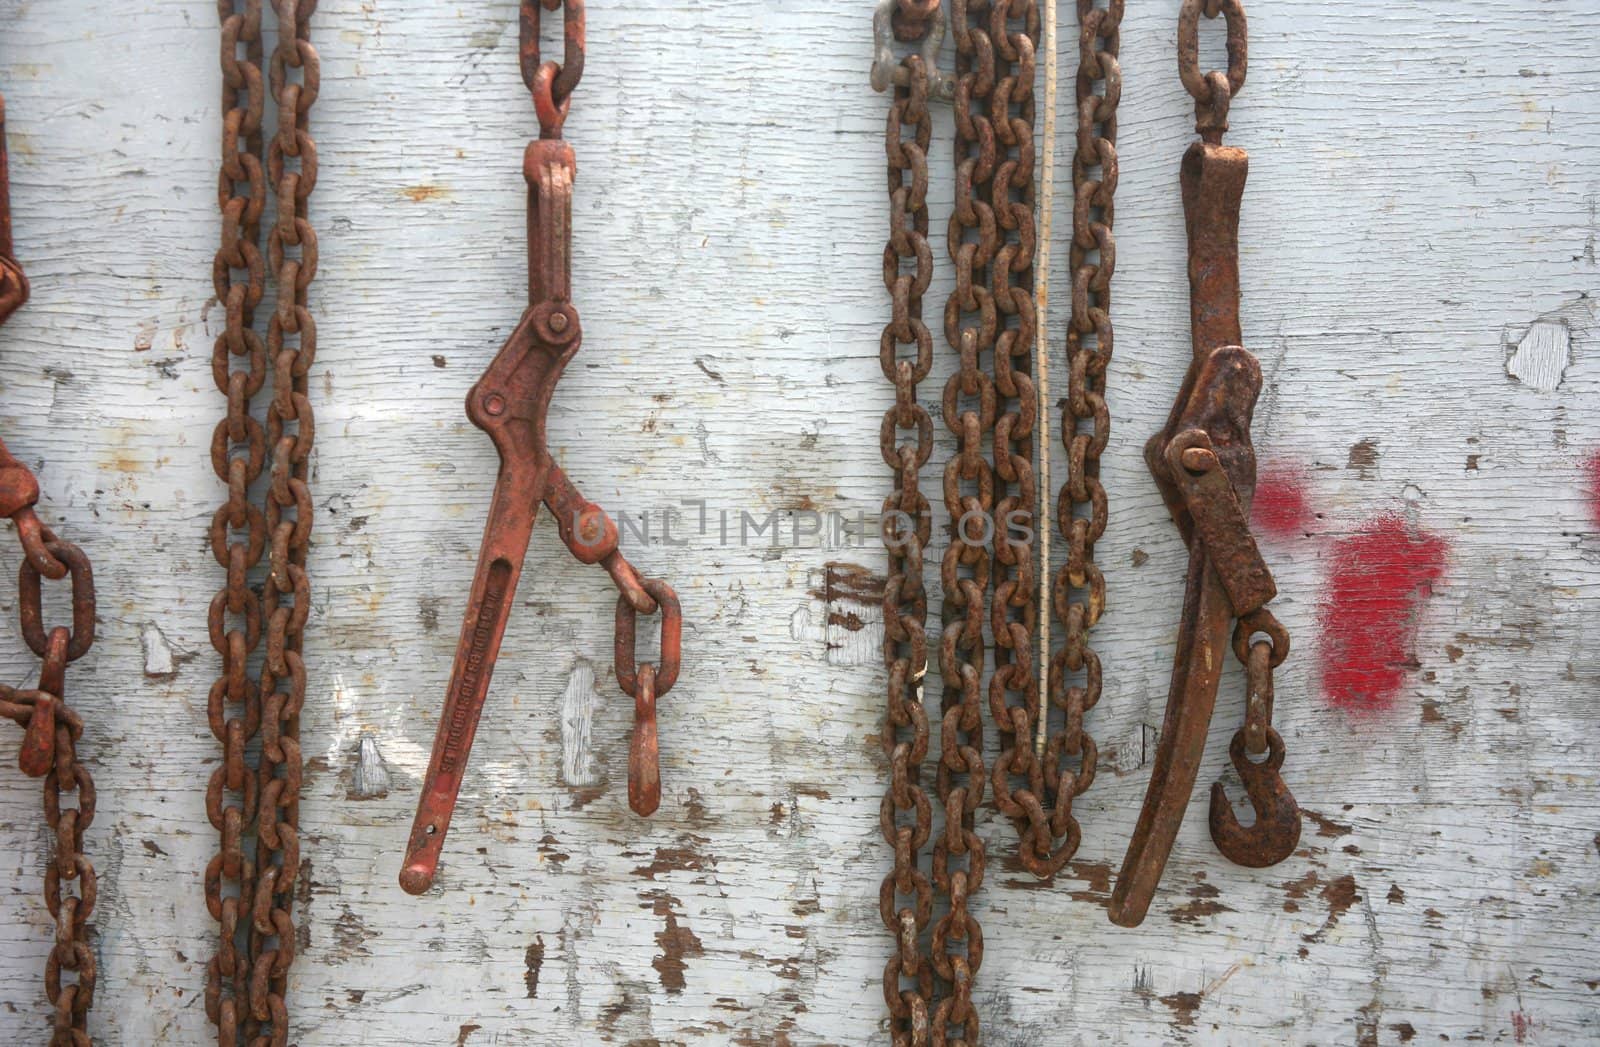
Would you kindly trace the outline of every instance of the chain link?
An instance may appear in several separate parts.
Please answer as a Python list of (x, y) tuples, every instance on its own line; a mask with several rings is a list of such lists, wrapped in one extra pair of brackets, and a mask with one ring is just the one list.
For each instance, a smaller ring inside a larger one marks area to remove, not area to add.
[[(521, 0), (519, 16), (519, 58), (522, 77), (531, 94), (543, 138), (559, 138), (569, 110), (571, 97), (582, 76), (586, 50), (586, 23), (585, 0)], [(562, 63), (542, 59), (540, 38), (541, 26), (541, 11), (562, 11), (564, 46)]]
[[(211, 604), (208, 631), (224, 664), (208, 698), (208, 720), (224, 756), (208, 782), (206, 807), (222, 841), (205, 874), (206, 903), (220, 930), (217, 953), (207, 965), (206, 1008), (221, 1043), (279, 1047), (288, 1041), (286, 986), (297, 943), (291, 908), (300, 867), (298, 819), (302, 769), (298, 727), (307, 683), (301, 647), (311, 604), (306, 561), (314, 515), (308, 483), (315, 431), (307, 378), (316, 353), (316, 326), (306, 303), (318, 265), (317, 238), (308, 218), (308, 201), (317, 180), (317, 155), (308, 120), (320, 88), (320, 63), (309, 32), (317, 0), (271, 0), (279, 35), (265, 74), (261, 0), (219, 0), (224, 111), (219, 202), (223, 222), (213, 275), (227, 325), (212, 349), (214, 381), (227, 399), (227, 413), (212, 435), (212, 465), (229, 494), (212, 519), (209, 543), (226, 579)], [(269, 272), (274, 297), (264, 339), (255, 325), (255, 312), (267, 295)], [(269, 369), (272, 379), (265, 426), (252, 414), (252, 399), (266, 387)], [(263, 257), (260, 242), (269, 186), (276, 206)], [(269, 142), (263, 126), (268, 91), (278, 118)], [(249, 492), (265, 472), (268, 482), (258, 505)], [(265, 639), (257, 679), (248, 664)], [(251, 579), (265, 555), (268, 567), (257, 585)], [(245, 749), (260, 739), (254, 768)]]
[[(1206, 142), (1217, 145), (1228, 128), (1228, 117), (1231, 100), (1242, 88), (1246, 79), (1248, 59), (1247, 21), (1241, 0), (1183, 0), (1180, 10), (1177, 43), (1179, 74), (1182, 84), (1195, 101), (1196, 130)], [(1198, 55), (1199, 19), (1203, 14), (1206, 19), (1225, 18), (1228, 70), (1201, 74)]]
[(1237, 732), (1232, 744), (1243, 746), (1245, 751), (1254, 756), (1260, 756), (1272, 749), (1281, 754), (1284, 748), (1281, 738), (1273, 739), (1277, 733), (1272, 726), (1274, 706), (1274, 670), (1287, 659), (1290, 648), (1288, 629), (1264, 606), (1236, 621), (1231, 650), (1246, 672), (1246, 708), (1243, 725)]

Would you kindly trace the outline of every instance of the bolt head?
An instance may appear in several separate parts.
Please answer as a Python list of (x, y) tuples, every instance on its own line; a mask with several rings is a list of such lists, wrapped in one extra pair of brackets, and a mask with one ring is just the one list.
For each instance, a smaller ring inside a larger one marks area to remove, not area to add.
[(491, 416), (498, 416), (504, 413), (506, 406), (506, 402), (500, 394), (491, 394), (484, 399), (483, 405), (485, 412)]

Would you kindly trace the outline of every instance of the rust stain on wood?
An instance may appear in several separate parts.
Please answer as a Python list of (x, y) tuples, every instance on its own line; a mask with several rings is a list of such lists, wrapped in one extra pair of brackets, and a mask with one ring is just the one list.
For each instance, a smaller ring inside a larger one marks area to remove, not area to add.
[(536, 936), (536, 940), (527, 947), (524, 958), (525, 964), (524, 980), (526, 989), (526, 999), (537, 999), (539, 979), (545, 955), (545, 944), (541, 936)]
[[(703, 872), (716, 864), (713, 856), (703, 855), (688, 847), (656, 847), (653, 860), (647, 864), (638, 866), (632, 870), (633, 875), (653, 881), (659, 873), (678, 871)], [(695, 841), (704, 844), (704, 839)]]
[(663, 918), (665, 927), (654, 936), (661, 953), (652, 960), (652, 967), (656, 970), (663, 989), (670, 994), (682, 994), (686, 984), (687, 959), (704, 956), (702, 941), (687, 924), (681, 921), (674, 907), (681, 905), (680, 900), (664, 891), (651, 891), (642, 896), (651, 908), (654, 914)]
[(406, 187), (398, 191), (398, 195), (416, 203), (420, 203), (438, 200), (443, 201), (453, 199), (453, 191), (445, 186), (426, 184), (420, 184)]
[(820, 588), (812, 590), (812, 595), (830, 606), (853, 603), (863, 606), (876, 607), (881, 605), (887, 579), (863, 566), (843, 561), (833, 561), (825, 564), (822, 584)]
[(1353, 826), (1337, 822), (1318, 812), (1302, 807), (1301, 812), (1303, 816), (1317, 826), (1317, 836), (1327, 838), (1334, 839), (1353, 833)]
[(1159, 1000), (1173, 1011), (1172, 1023), (1179, 1028), (1193, 1028), (1199, 1007), (1203, 1000), (1203, 995), (1198, 992), (1179, 992), (1160, 997)]
[(1355, 471), (1362, 480), (1374, 479), (1376, 467), (1379, 459), (1378, 441), (1374, 438), (1365, 438), (1350, 447), (1347, 458), (1347, 469)]
[(371, 951), (365, 946), (368, 941), (381, 936), (380, 932), (369, 929), (357, 913), (346, 905), (334, 925), (334, 947), (326, 957), (329, 963), (341, 963), (356, 957), (370, 957)]
[[(1078, 860), (1070, 862), (1066, 867), (1071, 876), (1084, 882), (1080, 889), (1066, 891), (1066, 896), (1072, 900), (1105, 909), (1109, 906), (1114, 871), (1110, 863)], [(1048, 892), (1057, 889), (1056, 877), (1039, 879), (1031, 875), (1013, 875), (1002, 883), (1007, 890), (1031, 891), (1036, 890)], [(1008, 872), (1020, 874), (1023, 867), (1013, 854), (1003, 859)]]
[(551, 863), (558, 871), (571, 856), (567, 853), (558, 849), (559, 841), (554, 835), (546, 833), (540, 840), (538, 846), (538, 852), (542, 861)]
[(1321, 892), (1321, 897), (1328, 905), (1328, 914), (1322, 927), (1312, 934), (1302, 936), (1306, 942), (1319, 942), (1325, 939), (1326, 935), (1337, 926), (1341, 918), (1360, 898), (1357, 884), (1353, 875), (1347, 874), (1326, 883)]
[(1187, 892), (1190, 900), (1186, 903), (1171, 910), (1169, 917), (1172, 922), (1199, 925), (1204, 920), (1209, 917), (1234, 910), (1216, 900), (1221, 894), (1220, 888), (1201, 880), (1190, 886)]

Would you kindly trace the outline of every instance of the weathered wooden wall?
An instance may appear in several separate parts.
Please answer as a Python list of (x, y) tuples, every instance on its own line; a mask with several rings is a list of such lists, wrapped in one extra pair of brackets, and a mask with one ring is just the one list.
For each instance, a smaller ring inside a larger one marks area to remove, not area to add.
[[(461, 397), (519, 314), (524, 275), (521, 151), (535, 124), (515, 68), (514, 3), (322, 0), (314, 22), (325, 78), (314, 121), (320, 145), (316, 505), (304, 824), (309, 934), (291, 985), (298, 1044), (875, 1043), (888, 942), (875, 910), (889, 856), (876, 831), (881, 673), (873, 631), (829, 633), (825, 564), (883, 565), (876, 544), (736, 538), (740, 511), (873, 511), (890, 483), (875, 442), (888, 391), (880, 376), (883, 98), (868, 90), (870, 3), (592, 2), (589, 64), (567, 128), (580, 156), (574, 263), (588, 338), (553, 407), (551, 437), (574, 480), (615, 511), (656, 513), (640, 563), (676, 582), (687, 610), (686, 671), (662, 709), (665, 804), (648, 823), (627, 812), (624, 757), (629, 714), (609, 668), (612, 592), (541, 530), (513, 619), (438, 890), (417, 900), (394, 880), (445, 682), (495, 464), (490, 443), (463, 419)], [(984, 812), (979, 827), (997, 860), (975, 907), (988, 939), (978, 990), (988, 1044), (1591, 1042), (1598, 1037), (1600, 591), (1596, 210), (1600, 189), (1600, 13), (1590, 0), (1255, 2), (1251, 73), (1229, 139), (1253, 154), (1243, 227), (1246, 334), (1269, 375), (1259, 418), (1270, 556), (1297, 647), (1278, 684), (1289, 781), (1308, 811), (1302, 850), (1271, 871), (1230, 867), (1206, 839), (1201, 790), (1146, 925), (1113, 929), (1103, 907), (1145, 785), (1174, 636), (1183, 551), (1136, 456), (1173, 398), (1187, 353), (1183, 240), (1175, 173), (1191, 119), (1173, 64), (1176, 3), (1130, 4), (1124, 30), (1110, 530), (1100, 549), (1112, 595), (1100, 635), (1108, 690), (1092, 721), (1107, 767), (1080, 805), (1087, 835), (1072, 874), (1039, 888), (1008, 859), (1012, 829)], [(42, 476), (48, 517), (94, 555), (103, 639), (69, 677), (101, 803), (87, 843), (102, 873), (96, 1034), (105, 1044), (203, 1043), (202, 979), (214, 929), (201, 904), (201, 874), (216, 845), (201, 790), (218, 757), (203, 711), (215, 667), (204, 611), (220, 580), (202, 537), (220, 492), (204, 453), (221, 405), (209, 378), (219, 89), (214, 5), (200, 0), (0, 0), (0, 79), (8, 104), (17, 244), (35, 294), (0, 337), (4, 437)], [(47, 934), (38, 787), (6, 758), (0, 769), (0, 1039), (40, 1043)], [(1221, 767), (1242, 693), (1228, 676), (1204, 776)], [(949, 116), (936, 122), (934, 229), (948, 212)], [(354, 765), (365, 740), (389, 773), (386, 795), (359, 799)], [(31, 677), (5, 585), (3, 679)], [(684, 508), (666, 545), (659, 513), (690, 496), (708, 501), (709, 531)], [(1061, 259), (1071, 194), (1061, 192), (1055, 218)]]

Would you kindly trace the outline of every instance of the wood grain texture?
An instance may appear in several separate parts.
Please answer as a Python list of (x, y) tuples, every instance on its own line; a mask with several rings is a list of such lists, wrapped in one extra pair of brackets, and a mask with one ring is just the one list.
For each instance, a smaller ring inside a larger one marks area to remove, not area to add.
[[(627, 703), (609, 669), (613, 592), (542, 527), (517, 601), (437, 889), (412, 900), (394, 879), (442, 696), (494, 470), (493, 448), (462, 415), (463, 394), (517, 318), (524, 286), (522, 149), (535, 126), (515, 61), (515, 3), (321, 1), (314, 24), (325, 75), (319, 103), (317, 449), (304, 798), (305, 934), (290, 991), (298, 1044), (860, 1044), (879, 1041), (887, 937), (878, 921), (881, 667), (830, 618), (860, 592), (827, 583), (829, 562), (883, 570), (875, 537), (738, 536), (740, 512), (873, 512), (890, 484), (875, 438), (890, 392), (881, 375), (884, 99), (868, 89), (870, 3), (590, 3), (588, 64), (567, 131), (579, 155), (573, 270), (587, 338), (552, 407), (551, 440), (572, 479), (615, 514), (652, 512), (653, 533), (629, 554), (681, 591), (686, 622), (684, 677), (661, 705), (664, 804), (648, 823), (626, 809)], [(975, 908), (988, 945), (977, 986), (987, 1044), (1586, 1042), (1600, 1037), (1600, 843), (1600, 538), (1589, 488), (1600, 443), (1596, 241), (1600, 192), (1600, 20), (1590, 0), (1276, 1), (1251, 7), (1251, 69), (1229, 140), (1252, 153), (1243, 224), (1244, 331), (1268, 375), (1255, 440), (1305, 510), (1264, 543), (1297, 646), (1277, 685), (1289, 783), (1309, 812), (1300, 853), (1265, 872), (1229, 867), (1206, 839), (1200, 790), (1146, 925), (1114, 929), (1103, 908), (1144, 788), (1174, 640), (1183, 552), (1137, 453), (1165, 416), (1189, 354), (1177, 164), (1192, 127), (1173, 59), (1177, 4), (1130, 4), (1124, 28), (1109, 531), (1100, 547), (1111, 603), (1098, 635), (1109, 677), (1092, 723), (1106, 766), (1080, 805), (1086, 838), (1071, 874), (1040, 888), (1006, 856), (1015, 834), (986, 810), (978, 824), (995, 858)], [(210, 286), (219, 126), (215, 6), (202, 0), (0, 0), (0, 86), (7, 96), (16, 241), (35, 294), (0, 336), (0, 426), (11, 449), (40, 470), (46, 518), (95, 557), (103, 638), (69, 676), (101, 802), (86, 844), (102, 874), (95, 1032), (104, 1044), (203, 1043), (202, 985), (214, 928), (201, 903), (201, 874), (216, 845), (201, 790), (219, 755), (203, 713), (214, 670), (204, 611), (220, 580), (203, 535), (221, 492), (204, 450), (221, 407), (207, 363), (220, 316)], [(1322, 686), (1321, 650), (1369, 608), (1329, 603), (1340, 556), (1385, 513), (1445, 548), (1442, 573), (1403, 609), (1399, 690), (1350, 710)], [(6, 757), (0, 778), (0, 1040), (40, 1043), (48, 930), (39, 788)], [(934, 127), (934, 304), (948, 294), (949, 116)], [(0, 586), (0, 673), (11, 684), (30, 679), (11, 586)], [(1540, 347), (1566, 335), (1570, 360), (1526, 384), (1507, 365), (1535, 324)], [(1243, 688), (1229, 669), (1203, 774), (1221, 769)], [(364, 737), (388, 771), (384, 790), (355, 766)], [(1054, 225), (1070, 229), (1070, 191), (1061, 191)], [(16, 548), (0, 542), (0, 574), (15, 574)], [(941, 350), (930, 397), (953, 363)]]

